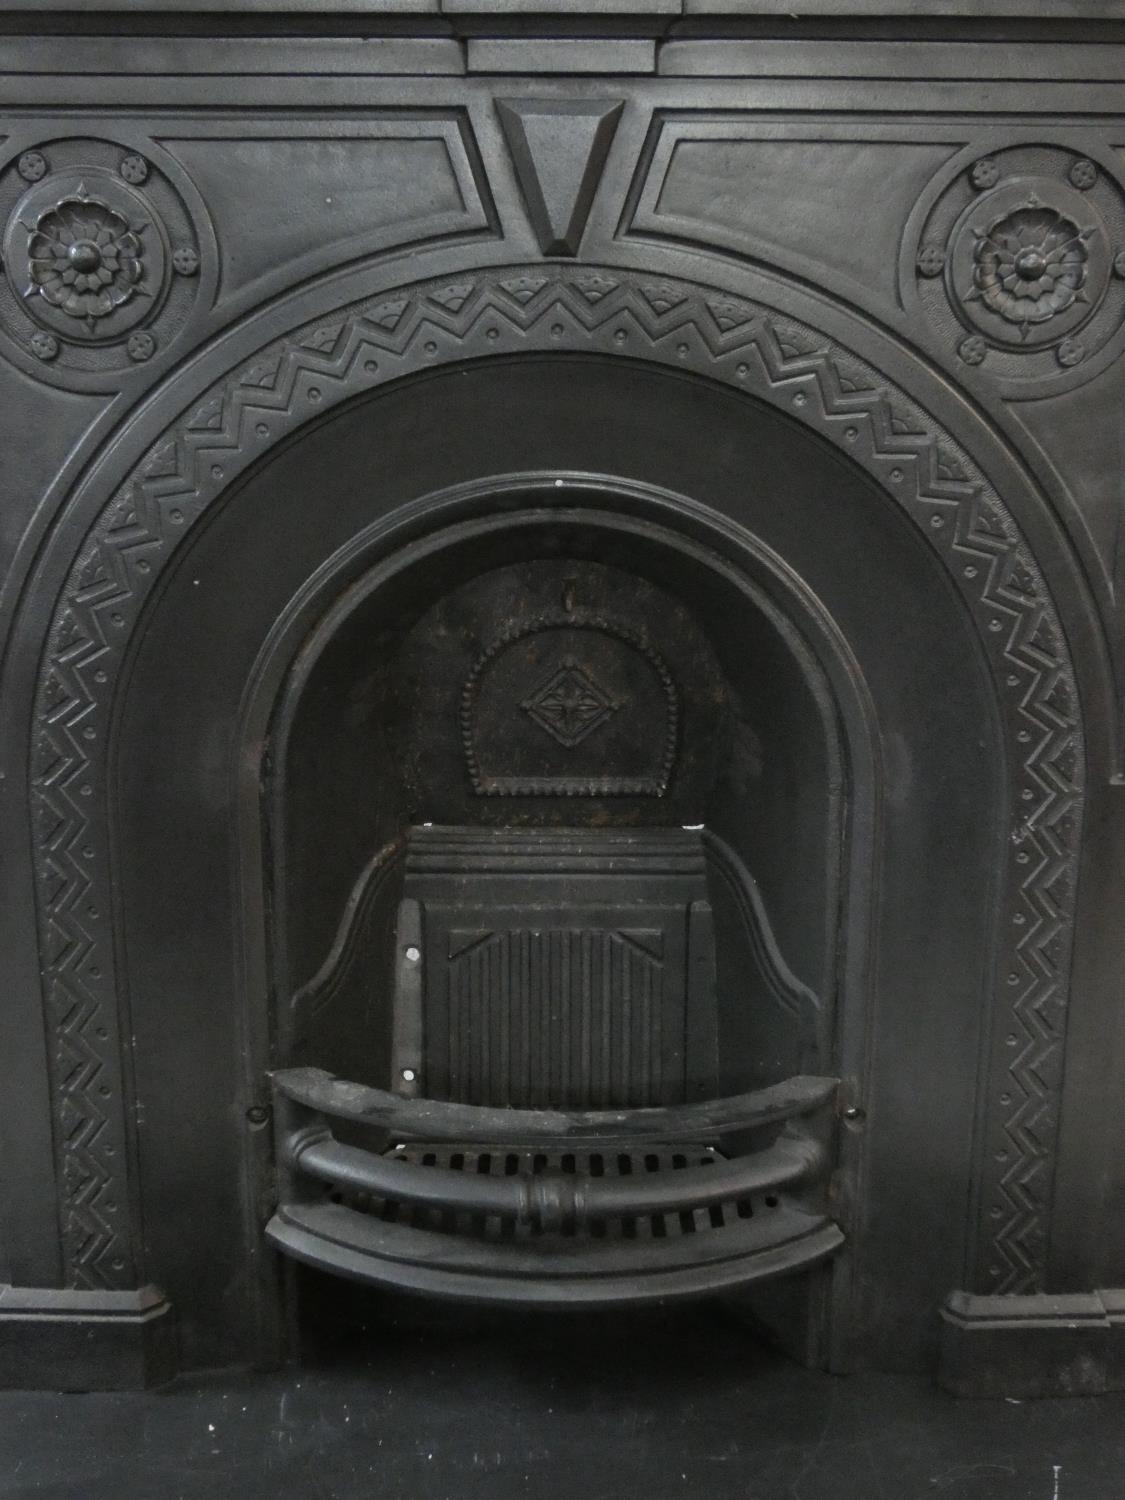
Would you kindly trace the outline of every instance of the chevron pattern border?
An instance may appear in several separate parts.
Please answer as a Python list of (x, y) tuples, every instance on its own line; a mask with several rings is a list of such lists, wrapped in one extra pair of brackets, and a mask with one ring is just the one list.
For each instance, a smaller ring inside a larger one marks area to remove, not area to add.
[(128, 1221), (128, 1132), (111, 935), (111, 887), (105, 805), (107, 724), (124, 648), (150, 590), (180, 540), (237, 473), (284, 435), (345, 398), (422, 368), (500, 353), (543, 350), (597, 351), (696, 372), (784, 408), (863, 466), (918, 525), (973, 613), (995, 681), (1013, 770), (1010, 857), (985, 1127), (981, 1290), (1030, 1293), (1042, 1284), (1057, 1127), (1083, 762), (1077, 695), (1065, 640), (1043, 579), (1010, 514), (972, 461), (929, 415), (858, 358), (810, 329), (729, 294), (617, 269), (505, 269), (401, 289), (302, 328), (227, 374), (150, 449), (89, 532), (60, 600), (42, 662), (34, 756), (40, 919), (66, 1257), (72, 1286), (128, 1287), (138, 1275), (137, 1252)]

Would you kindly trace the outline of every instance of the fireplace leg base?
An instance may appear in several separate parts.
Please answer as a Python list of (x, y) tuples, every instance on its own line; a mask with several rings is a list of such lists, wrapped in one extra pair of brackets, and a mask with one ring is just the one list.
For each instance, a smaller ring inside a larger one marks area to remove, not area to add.
[(152, 1286), (126, 1291), (98, 1291), (0, 1286), (0, 1388), (66, 1391), (131, 1390), (147, 1388), (168, 1381), (177, 1371), (177, 1352), (171, 1304)]
[(978, 1296), (954, 1291), (943, 1306), (938, 1383), (958, 1396), (1019, 1398), (1100, 1394), (1125, 1388), (1125, 1288), (1074, 1295)]
[(829, 1289), (834, 1261), (826, 1261), (793, 1275), (779, 1277), (726, 1295), (722, 1300), (732, 1316), (752, 1333), (806, 1369), (828, 1370), (832, 1368), (826, 1334), (830, 1318)]

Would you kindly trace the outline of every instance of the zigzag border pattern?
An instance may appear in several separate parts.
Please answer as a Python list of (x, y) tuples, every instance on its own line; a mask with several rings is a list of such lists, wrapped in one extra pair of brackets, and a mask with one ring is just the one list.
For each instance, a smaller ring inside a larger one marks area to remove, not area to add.
[(107, 724), (124, 648), (162, 567), (196, 520), (239, 472), (283, 436), (345, 398), (426, 367), (501, 353), (568, 350), (632, 357), (705, 375), (789, 411), (863, 466), (919, 526), (973, 612), (997, 687), (1007, 739), (1013, 805), (994, 1032), (983, 1135), (980, 1250), (982, 1291), (1027, 1293), (1042, 1286), (1056, 1134), (1083, 767), (1078, 701), (1064, 637), (1043, 579), (1011, 516), (971, 460), (928, 414), (857, 357), (808, 328), (729, 294), (614, 269), (536, 267), (495, 271), (403, 288), (317, 321), (267, 346), (222, 379), (149, 450), (90, 530), (59, 602), (42, 661), (33, 756), (41, 933), (65, 1251), (70, 1285), (94, 1288), (131, 1286), (139, 1270), (127, 1209), (129, 1135), (110, 924), (112, 894), (105, 806)]

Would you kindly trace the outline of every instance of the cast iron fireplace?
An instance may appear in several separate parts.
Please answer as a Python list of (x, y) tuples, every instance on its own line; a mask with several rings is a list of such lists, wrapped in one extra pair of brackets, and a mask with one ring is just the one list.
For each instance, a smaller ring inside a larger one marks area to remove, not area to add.
[(661, 3), (600, 15), (440, 11), (394, 22), (307, 15), (253, 37), (238, 19), (112, 17), (97, 36), (34, 37), (17, 9), (0, 182), (3, 425), (9, 447), (4, 745), (5, 985), (0, 1369), (8, 1382), (133, 1384), (208, 1365), (285, 1359), (313, 1297), (349, 1281), (416, 1298), (552, 1310), (717, 1298), (820, 1367), (934, 1368), (957, 1391), (1096, 1390), (1122, 1381), (1121, 1048), (1113, 893), (1123, 865), (1115, 681), (1125, 234), (1117, 22), (853, 21), (827, 2), (801, 25)]

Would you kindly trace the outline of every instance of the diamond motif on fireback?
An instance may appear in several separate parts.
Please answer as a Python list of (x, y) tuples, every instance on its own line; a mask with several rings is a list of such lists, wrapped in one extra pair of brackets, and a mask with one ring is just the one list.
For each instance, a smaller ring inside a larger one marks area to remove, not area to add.
[(607, 694), (573, 658), (566, 658), (557, 670), (520, 705), (524, 711), (559, 743), (567, 748), (575, 747), (617, 711), (620, 705)]

